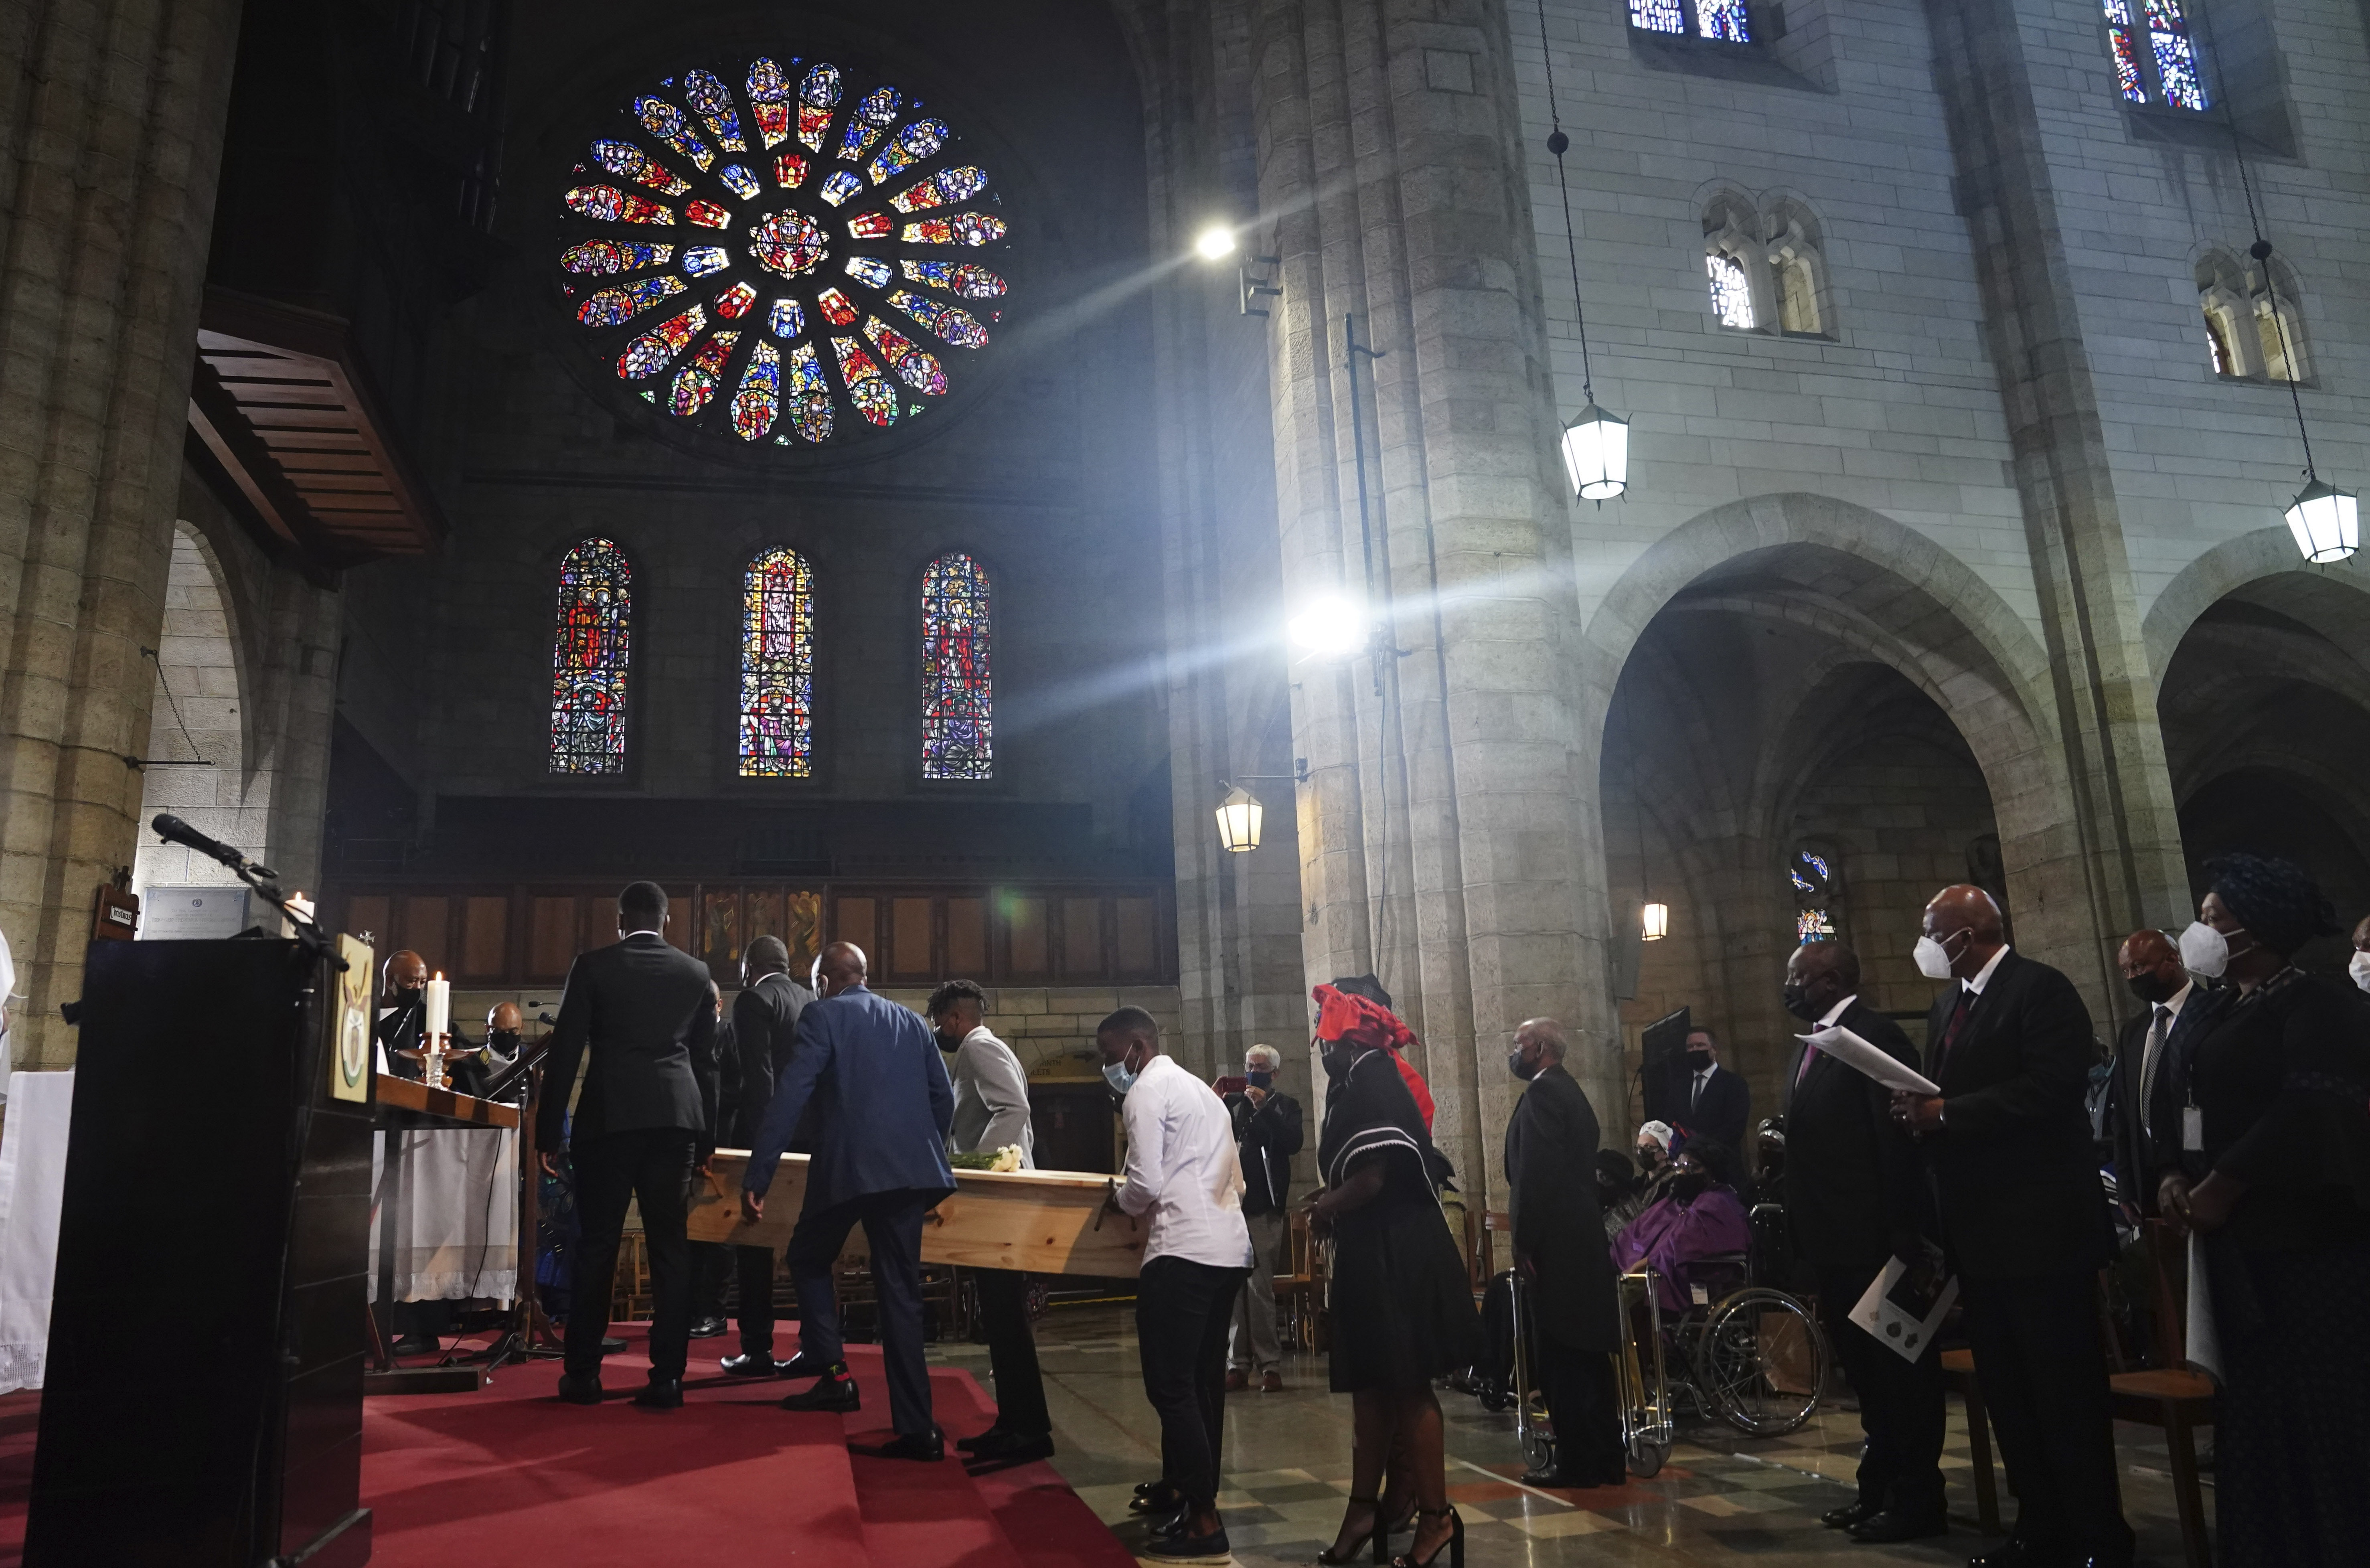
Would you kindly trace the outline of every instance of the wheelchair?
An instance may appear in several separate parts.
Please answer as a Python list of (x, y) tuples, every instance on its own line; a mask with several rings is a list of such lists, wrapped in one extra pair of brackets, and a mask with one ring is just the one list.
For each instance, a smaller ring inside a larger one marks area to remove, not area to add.
[(1704, 1257), (1684, 1264), (1674, 1283), (1688, 1303), (1675, 1317), (1666, 1313), (1654, 1273), (1640, 1267), (1616, 1281), (1621, 1319), (1628, 1331), (1618, 1366), (1625, 1448), (1633, 1475), (1651, 1476), (1666, 1458), (1680, 1418), (1718, 1419), (1747, 1436), (1777, 1436), (1797, 1430), (1814, 1415), (1834, 1367), (1833, 1352), (1809, 1304), (1773, 1283), (1782, 1267), (1783, 1212), (1776, 1205), (1761, 1205), (1752, 1214), (1753, 1248), (1746, 1252)]

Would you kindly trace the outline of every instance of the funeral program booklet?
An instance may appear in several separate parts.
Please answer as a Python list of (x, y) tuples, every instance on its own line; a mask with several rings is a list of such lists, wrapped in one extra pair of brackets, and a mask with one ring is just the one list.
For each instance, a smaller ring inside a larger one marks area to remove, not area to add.
[(1955, 1274), (1936, 1284), (1939, 1270), (1916, 1270), (1898, 1256), (1891, 1258), (1847, 1315), (1849, 1319), (1905, 1360), (1915, 1363), (1923, 1355), (1960, 1291)]

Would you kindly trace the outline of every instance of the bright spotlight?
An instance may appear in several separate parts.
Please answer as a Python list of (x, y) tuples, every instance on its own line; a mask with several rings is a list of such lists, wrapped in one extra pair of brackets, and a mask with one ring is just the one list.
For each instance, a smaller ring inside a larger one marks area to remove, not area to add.
[(1216, 260), (1232, 254), (1236, 248), (1236, 240), (1232, 230), (1222, 225), (1212, 226), (1202, 233), (1194, 245), (1198, 254), (1206, 259)]
[(1331, 594), (1310, 602), (1288, 623), (1287, 632), (1294, 647), (1327, 659), (1344, 659), (1357, 653), (1364, 645), (1367, 633), (1366, 617), (1362, 608), (1346, 598)]

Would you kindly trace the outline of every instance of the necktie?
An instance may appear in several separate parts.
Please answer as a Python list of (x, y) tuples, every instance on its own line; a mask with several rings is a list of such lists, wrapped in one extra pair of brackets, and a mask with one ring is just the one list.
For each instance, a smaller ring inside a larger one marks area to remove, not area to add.
[(1690, 1109), (1694, 1109), (1699, 1104), (1700, 1097), (1708, 1075), (1698, 1075), (1694, 1078), (1691, 1095)]
[(1936, 1059), (1938, 1073), (1947, 1067), (1950, 1054), (1960, 1036), (1973, 1002), (1975, 992), (1962, 985), (1958, 1002), (1947, 1024)]
[(1793, 1084), (1798, 1090), (1806, 1078), (1812, 1063), (1821, 1053), (1816, 1046), (1804, 1043), (1802, 1057)]
[(2153, 1089), (2163, 1047), (2169, 1036), (2171, 1016), (2169, 1009), (2160, 1004), (2155, 1008), (2153, 1021), (2146, 1044), (2139, 1090), (2138, 1113), (2145, 1135), (2152, 1136), (2151, 1103)]

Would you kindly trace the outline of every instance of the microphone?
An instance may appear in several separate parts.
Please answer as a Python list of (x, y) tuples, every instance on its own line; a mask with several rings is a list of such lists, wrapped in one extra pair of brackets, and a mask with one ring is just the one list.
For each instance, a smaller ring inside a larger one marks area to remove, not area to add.
[(172, 813), (160, 813), (152, 820), (151, 827), (165, 840), (192, 848), (236, 871), (276, 882), (276, 872), (247, 859), (244, 853), (201, 832)]

